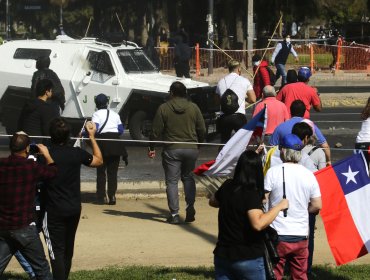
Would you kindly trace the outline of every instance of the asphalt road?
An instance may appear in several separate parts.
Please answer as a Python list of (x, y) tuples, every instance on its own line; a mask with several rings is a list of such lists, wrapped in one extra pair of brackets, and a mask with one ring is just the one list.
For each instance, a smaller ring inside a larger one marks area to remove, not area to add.
[[(325, 108), (321, 113), (311, 112), (311, 118), (322, 131), (331, 147), (332, 159), (333, 162), (352, 154), (356, 136), (361, 126), (361, 122), (359, 116), (361, 108), (352, 108), (345, 107), (341, 108)], [(162, 180), (164, 177), (162, 166), (161, 167), (160, 147), (157, 148), (157, 156), (154, 160), (147, 157), (147, 145), (142, 143), (138, 144), (133, 142), (128, 142), (127, 147), (129, 155), (129, 163), (127, 168), (121, 160), (118, 180), (121, 181), (125, 180), (130, 181), (151, 181)], [(200, 150), (200, 154), (198, 160), (199, 164), (210, 160), (216, 157), (218, 148), (217, 144), (219, 140), (216, 138), (208, 145), (203, 145)], [(94, 169), (82, 167), (81, 176), (83, 182), (94, 182), (96, 178)], [(4, 138), (1, 138), (0, 155), (2, 157), (8, 154), (7, 146), (4, 142)], [(124, 136), (124, 139), (131, 140), (127, 131)], [(339, 148), (335, 148), (335, 145), (342, 146)], [(247, 118), (250, 119), (250, 113)]]

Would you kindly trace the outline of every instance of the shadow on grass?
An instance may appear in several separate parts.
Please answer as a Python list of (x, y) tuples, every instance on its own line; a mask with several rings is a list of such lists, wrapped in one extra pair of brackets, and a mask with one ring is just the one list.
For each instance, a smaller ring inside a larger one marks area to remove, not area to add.
[(313, 273), (317, 276), (315, 277), (311, 277), (308, 279), (314, 279), (333, 280), (350, 280), (354, 279), (353, 277), (349, 277), (342, 275), (337, 275), (339, 274), (335, 272), (335, 270), (330, 269), (327, 267), (317, 267), (317, 266), (313, 268)]

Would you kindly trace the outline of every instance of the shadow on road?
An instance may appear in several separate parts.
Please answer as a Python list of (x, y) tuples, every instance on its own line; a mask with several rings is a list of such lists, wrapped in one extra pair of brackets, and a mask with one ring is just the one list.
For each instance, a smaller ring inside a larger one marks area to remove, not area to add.
[[(216, 244), (217, 240), (217, 237), (211, 234), (205, 232), (196, 227), (192, 224), (182, 223), (184, 224), (180, 224), (181, 228), (197, 236), (212, 244)], [(154, 206), (150, 204), (146, 204), (147, 206), (148, 207), (158, 212), (163, 213), (168, 213), (168, 210), (165, 210), (161, 208)], [(195, 224), (196, 226), (196, 222), (195, 220)]]
[(163, 223), (166, 223), (166, 216), (165, 214), (157, 213), (134, 212), (117, 211), (117, 210), (106, 209), (102, 211), (104, 214), (116, 216), (124, 216), (132, 218), (139, 219), (150, 220)]

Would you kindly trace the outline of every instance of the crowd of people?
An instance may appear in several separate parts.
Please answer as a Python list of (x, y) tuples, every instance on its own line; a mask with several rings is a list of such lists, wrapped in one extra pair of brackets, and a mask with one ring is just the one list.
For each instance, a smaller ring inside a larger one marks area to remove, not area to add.
[[(225, 144), (233, 134), (246, 124), (246, 104), (254, 104), (253, 116), (267, 107), (267, 121), (264, 138), (257, 149), (249, 146), (240, 156), (231, 179), (225, 181), (209, 201), (210, 206), (219, 208), (218, 218), (219, 226), (218, 240), (214, 252), (215, 279), (266, 279), (264, 238), (265, 228), (270, 227), (276, 230), (278, 238), (277, 247), (279, 258), (274, 270), (277, 279), (282, 279), (285, 273), (290, 273), (293, 279), (307, 279), (311, 272), (316, 216), (322, 207), (320, 189), (313, 172), (331, 164), (330, 146), (318, 127), (309, 119), (311, 106), (317, 111), (323, 110), (318, 90), (309, 85), (310, 69), (306, 67), (285, 72), (285, 62), (290, 52), (298, 58), (287, 36), (284, 41), (278, 44), (273, 56), (277, 71), (275, 79), (281, 77), (281, 89), (276, 93), (267, 64), (260, 56), (254, 56), (254, 85), (243, 76), (240, 62), (232, 59), (228, 65), (229, 73), (218, 82), (216, 90), (220, 97), (222, 111), (217, 124), (221, 143)], [(109, 97), (101, 92), (95, 97), (96, 111), (84, 126), (81, 134), (88, 139), (93, 153), (69, 145), (70, 131), (67, 121), (59, 116), (64, 108), (64, 91), (56, 74), (48, 68), (51, 60), (43, 57), (38, 62), (38, 69), (32, 80), (32, 90), (35, 97), (24, 105), (19, 122), (19, 131), (10, 138), (9, 147), (11, 155), (7, 158), (0, 159), (0, 275), (4, 270), (14, 254), (32, 279), (68, 279), (72, 264), (75, 237), (81, 214), (81, 195), (80, 166), (97, 167), (96, 195), (98, 204), (116, 205), (117, 175), (120, 157), (128, 164), (126, 148), (118, 140), (125, 129), (118, 114), (109, 108)], [(161, 140), (165, 143), (162, 150), (162, 164), (164, 171), (169, 214), (167, 223), (180, 224), (178, 184), (180, 179), (184, 186), (186, 209), (185, 223), (195, 222), (196, 186), (193, 173), (199, 153), (198, 143), (205, 141), (206, 127), (200, 109), (188, 99), (186, 86), (177, 80), (169, 87), (170, 99), (158, 107), (154, 119), (150, 140)], [(356, 148), (365, 151), (368, 159), (370, 139), (369, 125), (370, 107), (370, 98), (361, 115), (363, 121), (361, 130), (356, 139)], [(45, 256), (39, 234), (42, 230), (48, 250), (51, 268)], [(156, 157), (154, 141), (148, 147), (148, 158)], [(180, 71), (186, 78), (188, 70), (183, 67)], [(114, 140), (96, 142), (96, 138)], [(271, 147), (266, 153), (265, 146)]]

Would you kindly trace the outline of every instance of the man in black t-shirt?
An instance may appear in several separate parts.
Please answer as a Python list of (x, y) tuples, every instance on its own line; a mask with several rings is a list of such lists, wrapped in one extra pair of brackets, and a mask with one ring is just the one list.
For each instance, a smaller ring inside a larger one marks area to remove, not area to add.
[(67, 279), (71, 268), (73, 253), (75, 236), (80, 218), (81, 210), (80, 177), (81, 164), (91, 167), (95, 167), (100, 166), (103, 162), (102, 155), (95, 139), (96, 125), (92, 122), (88, 122), (85, 128), (89, 135), (92, 149), (93, 155), (79, 148), (66, 146), (69, 140), (70, 130), (69, 126), (63, 118), (57, 118), (50, 123), (50, 133), (52, 145), (49, 150), (58, 168), (58, 172), (55, 179), (51, 180), (46, 188), (46, 209), (43, 228), (47, 246), (48, 246), (50, 259), (54, 280), (63, 280)]

